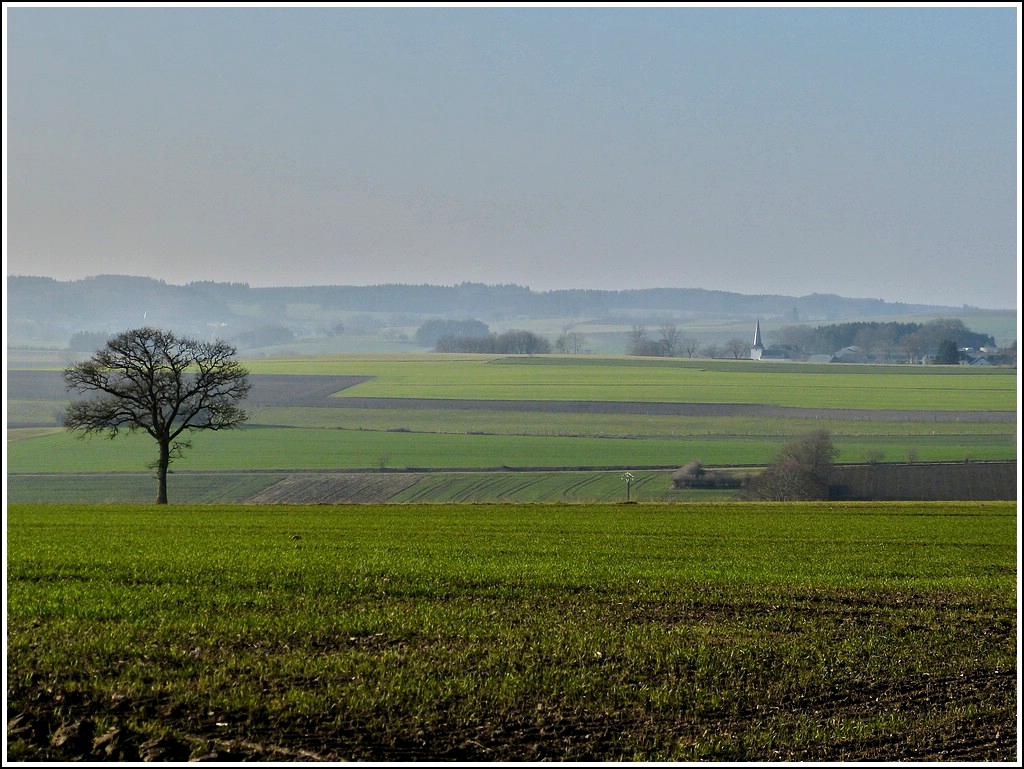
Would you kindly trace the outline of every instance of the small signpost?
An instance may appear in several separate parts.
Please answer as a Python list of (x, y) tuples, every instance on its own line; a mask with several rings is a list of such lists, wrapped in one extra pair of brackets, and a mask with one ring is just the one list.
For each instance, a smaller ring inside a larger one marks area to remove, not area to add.
[(620, 478), (626, 482), (626, 502), (630, 502), (630, 489), (631, 483), (634, 477), (631, 473), (627, 472)]

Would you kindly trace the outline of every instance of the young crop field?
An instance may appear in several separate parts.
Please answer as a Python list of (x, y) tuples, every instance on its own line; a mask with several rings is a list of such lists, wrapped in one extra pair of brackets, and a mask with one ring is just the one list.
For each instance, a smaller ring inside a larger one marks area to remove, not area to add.
[(9, 505), (7, 523), (8, 761), (188, 760), (465, 761), (1016, 761), (1017, 755), (1017, 527), (1015, 503), (700, 504), (239, 506)]

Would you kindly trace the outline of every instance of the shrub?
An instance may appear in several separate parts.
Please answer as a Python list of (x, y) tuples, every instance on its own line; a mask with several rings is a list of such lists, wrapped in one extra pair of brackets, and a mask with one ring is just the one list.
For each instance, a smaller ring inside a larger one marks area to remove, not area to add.
[(671, 477), (671, 482), (672, 488), (679, 489), (692, 487), (705, 475), (705, 471), (701, 462), (694, 460), (674, 471)]
[(828, 477), (834, 460), (838, 453), (831, 440), (829, 433), (825, 430), (817, 430), (793, 440), (781, 449), (774, 462), (762, 473), (751, 480), (746, 489), (746, 496), (755, 499), (771, 501), (823, 500), (829, 497)]

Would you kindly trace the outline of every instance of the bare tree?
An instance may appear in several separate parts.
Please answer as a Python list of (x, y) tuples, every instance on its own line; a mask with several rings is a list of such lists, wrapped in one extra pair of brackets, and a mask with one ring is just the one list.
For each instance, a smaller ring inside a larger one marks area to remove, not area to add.
[(737, 338), (731, 338), (725, 344), (725, 351), (732, 355), (733, 359), (750, 358), (750, 343), (745, 340)]
[(663, 352), (662, 354), (668, 357), (674, 357), (679, 354), (682, 332), (678, 327), (672, 324), (665, 324), (660, 327), (660, 335), (659, 342), (662, 347)]
[(698, 340), (692, 337), (685, 337), (680, 340), (680, 350), (689, 358), (694, 357), (697, 353), (699, 346)]
[(586, 338), (582, 333), (575, 331), (565, 331), (556, 339), (555, 346), (555, 351), (564, 354), (581, 354), (585, 352), (586, 344)]
[(828, 480), (832, 464), (838, 453), (827, 430), (817, 430), (791, 440), (779, 451), (773, 463), (762, 474), (751, 480), (747, 488), (747, 495), (758, 500), (781, 501), (828, 499)]
[(628, 333), (627, 340), (627, 348), (628, 354), (635, 355), (640, 354), (636, 351), (642, 348), (648, 340), (646, 328), (641, 325), (634, 325)]
[(907, 364), (914, 364), (918, 363), (925, 350), (925, 341), (919, 332), (904, 335), (900, 341), (900, 347), (906, 357)]
[(838, 449), (834, 446), (829, 432), (824, 429), (817, 429), (795, 438), (786, 444), (780, 451), (777, 457), (778, 461), (790, 461), (803, 468), (815, 475), (822, 476), (827, 474), (838, 453)]
[(223, 341), (205, 342), (176, 337), (173, 333), (148, 327), (118, 333), (88, 360), (64, 369), (63, 376), (67, 389), (98, 396), (87, 400), (74, 401), (66, 408), (65, 425), (68, 430), (82, 430), (84, 435), (106, 433), (112, 440), (122, 429), (130, 433), (141, 430), (149, 434), (158, 443), (158, 458), (154, 464), (158, 482), (157, 504), (167, 504), (167, 473), (173, 458), (179, 457), (192, 444), (180, 438), (187, 431), (228, 429), (245, 422), (248, 414), (237, 405), (249, 392), (248, 372), (234, 358), (237, 350)]

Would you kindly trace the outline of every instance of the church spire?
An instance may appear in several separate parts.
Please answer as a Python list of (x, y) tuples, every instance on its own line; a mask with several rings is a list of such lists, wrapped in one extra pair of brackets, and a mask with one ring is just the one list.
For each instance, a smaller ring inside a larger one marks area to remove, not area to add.
[(761, 334), (759, 318), (758, 318), (755, 325), (754, 338), (750, 353), (751, 360), (761, 360), (764, 352), (764, 348)]

